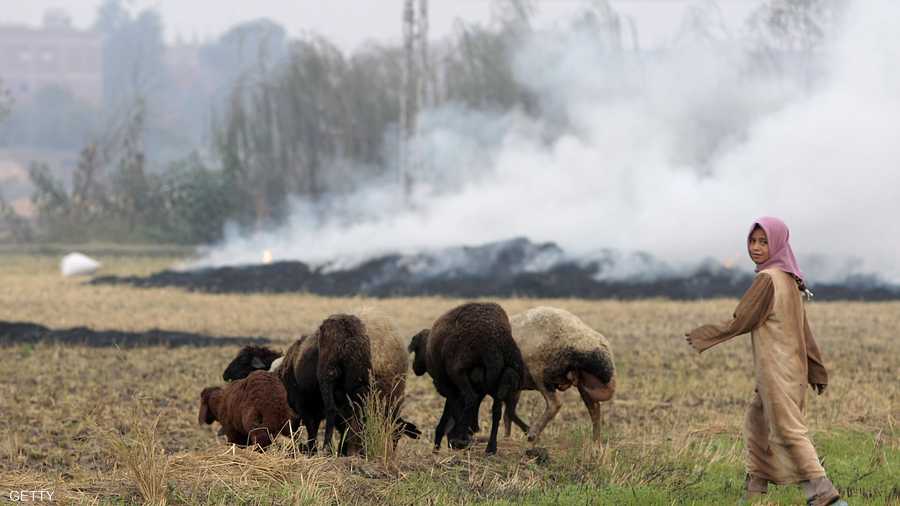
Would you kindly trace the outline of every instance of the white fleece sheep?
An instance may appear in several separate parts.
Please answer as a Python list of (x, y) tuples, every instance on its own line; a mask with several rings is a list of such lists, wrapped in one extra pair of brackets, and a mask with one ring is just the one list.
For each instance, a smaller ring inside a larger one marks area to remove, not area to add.
[[(614, 362), (608, 341), (603, 335), (588, 326), (576, 316), (562, 309), (550, 307), (536, 307), (510, 317), (513, 337), (520, 349), (528, 372), (523, 390), (538, 390), (545, 399), (546, 407), (538, 421), (532, 424), (528, 433), (528, 441), (535, 441), (549, 422), (555, 417), (562, 406), (556, 392), (576, 386), (591, 417), (594, 441), (600, 438), (600, 415), (599, 402), (611, 399), (615, 389)], [(508, 436), (510, 428), (507, 421), (506, 430)]]
[[(398, 416), (401, 411), (405, 394), (406, 377), (409, 367), (409, 359), (405, 343), (401, 338), (392, 319), (372, 307), (363, 307), (354, 312), (365, 324), (371, 343), (371, 357), (373, 374), (377, 391), (381, 393), (388, 406), (393, 406), (395, 410), (394, 416)], [(417, 428), (413, 423), (400, 419), (401, 431), (411, 437), (416, 437), (420, 434)]]

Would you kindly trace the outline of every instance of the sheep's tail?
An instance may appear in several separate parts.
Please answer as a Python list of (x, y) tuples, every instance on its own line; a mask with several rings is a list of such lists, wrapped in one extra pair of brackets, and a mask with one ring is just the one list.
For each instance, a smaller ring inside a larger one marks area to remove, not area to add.
[(521, 388), (521, 373), (513, 368), (507, 367), (503, 369), (497, 389), (497, 399), (507, 400), (514, 396)]

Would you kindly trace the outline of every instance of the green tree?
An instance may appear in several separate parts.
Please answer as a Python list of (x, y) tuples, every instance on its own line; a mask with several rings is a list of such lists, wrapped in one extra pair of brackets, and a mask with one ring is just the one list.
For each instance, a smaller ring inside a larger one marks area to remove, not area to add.
[(385, 166), (383, 143), (387, 129), (399, 116), (399, 51), (370, 48), (348, 59), (333, 45), (320, 37), (294, 42), (284, 63), (268, 71), (261, 70), (253, 76), (244, 76), (232, 93), (223, 119), (216, 128), (217, 154), (227, 178), (248, 197), (239, 213), (244, 224), (260, 224), (281, 219), (285, 215), (288, 198), (292, 194), (315, 200), (327, 193), (347, 189), (372, 175), (364, 171)]
[(172, 164), (164, 176), (161, 191), (161, 200), (165, 214), (163, 228), (164, 239), (183, 244), (211, 243), (221, 239), (226, 221), (234, 217), (234, 212), (239, 202), (229, 180), (224, 172), (207, 168), (195, 154), (186, 159)]

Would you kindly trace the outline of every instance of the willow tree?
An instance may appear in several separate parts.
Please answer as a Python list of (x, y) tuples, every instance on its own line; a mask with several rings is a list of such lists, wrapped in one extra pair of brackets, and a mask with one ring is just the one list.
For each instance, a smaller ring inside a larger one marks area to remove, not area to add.
[(218, 153), (224, 169), (253, 203), (244, 209), (245, 221), (263, 222), (284, 217), (289, 194), (316, 201), (331, 192), (347, 190), (378, 174), (386, 164), (383, 148), (385, 131), (397, 121), (399, 102), (399, 58), (398, 51), (373, 47), (347, 58), (333, 45), (320, 37), (294, 41), (285, 62), (266, 73), (245, 77), (234, 91), (222, 123), (217, 127)]

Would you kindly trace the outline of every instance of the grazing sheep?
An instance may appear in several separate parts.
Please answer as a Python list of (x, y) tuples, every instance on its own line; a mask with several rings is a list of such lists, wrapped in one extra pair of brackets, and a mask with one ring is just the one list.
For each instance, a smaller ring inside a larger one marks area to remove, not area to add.
[[(606, 338), (568, 311), (551, 307), (537, 307), (511, 317), (510, 322), (513, 336), (522, 354), (527, 370), (523, 390), (538, 390), (545, 399), (546, 407), (544, 412), (528, 432), (528, 441), (535, 441), (549, 422), (559, 411), (561, 404), (556, 392), (576, 386), (591, 417), (594, 441), (600, 438), (600, 402), (611, 399), (615, 390), (615, 381), (613, 356)], [(505, 426), (506, 436), (510, 431), (510, 423), (506, 421)]]
[(231, 381), (247, 377), (252, 371), (259, 370), (265, 370), (273, 372), (282, 359), (282, 354), (263, 346), (249, 345), (242, 348), (239, 353), (226, 368), (223, 374), (224, 381)]
[(519, 390), (524, 382), (525, 370), (521, 354), (512, 338), (508, 316), (499, 305), (492, 303), (467, 303), (452, 309), (436, 320), (431, 329), (421, 331), (410, 342), (409, 351), (414, 353), (413, 370), (418, 375), (429, 373), (438, 392), (446, 398), (444, 410), (435, 431), (435, 450), (439, 450), (445, 431), (451, 448), (464, 448), (469, 445), (481, 402), (486, 395), (493, 397), (492, 426), (486, 452), (491, 455), (497, 451), (497, 433), (505, 403), (508, 416), (524, 430), (529, 428), (516, 416), (515, 407)]
[[(295, 428), (301, 423), (307, 428), (308, 440), (304, 446), (309, 453), (315, 451), (318, 428), (324, 415), (319, 386), (315, 373), (318, 362), (318, 338), (314, 336), (303, 336), (282, 355), (262, 346), (245, 346), (228, 366), (223, 376), (227, 380), (245, 377), (251, 370), (266, 369), (280, 374), (288, 390), (290, 404), (300, 416), (294, 423)], [(415, 440), (421, 433), (415, 424), (403, 419), (399, 415), (403, 403), (408, 362), (407, 352), (394, 324), (389, 318), (370, 308), (363, 308), (356, 313), (365, 326), (371, 343), (372, 374), (376, 388), (386, 405), (395, 407), (391, 414), (398, 422), (398, 431), (394, 436), (395, 444), (403, 434)], [(287, 375), (277, 370), (281, 363), (296, 363), (295, 369), (307, 372)]]
[(409, 366), (406, 348), (392, 320), (385, 315), (372, 308), (363, 308), (356, 312), (365, 325), (371, 344), (372, 370), (375, 388), (385, 405), (390, 407), (389, 416), (398, 424), (398, 430), (393, 436), (395, 446), (402, 434), (416, 440), (421, 434), (415, 424), (404, 419), (400, 416), (405, 396), (406, 377)]
[(277, 376), (271, 373), (262, 371), (255, 371), (245, 378), (231, 383), (223, 387), (209, 387), (202, 390), (199, 417), (199, 423), (211, 424), (215, 421), (219, 421), (229, 442), (241, 445), (258, 445), (263, 448), (267, 447), (279, 433), (289, 434), (289, 422), (294, 415), (288, 405), (288, 397), (285, 387)]
[(319, 352), (317, 366), (317, 377), (324, 406), (325, 422), (324, 445), (327, 450), (331, 448), (333, 432), (339, 415), (343, 426), (353, 423), (354, 432), (359, 433), (358, 421), (354, 413), (354, 406), (361, 406), (369, 388), (369, 375), (372, 368), (371, 345), (364, 325), (358, 317), (344, 314), (331, 315), (322, 323), (317, 331)]
[(316, 449), (316, 440), (320, 423), (324, 416), (324, 408), (317, 376), (318, 353), (318, 333), (310, 335), (304, 335), (290, 346), (286, 350), (280, 367), (274, 372), (281, 380), (287, 391), (288, 402), (306, 429), (307, 433), (307, 442), (301, 446), (308, 453), (314, 453)]

